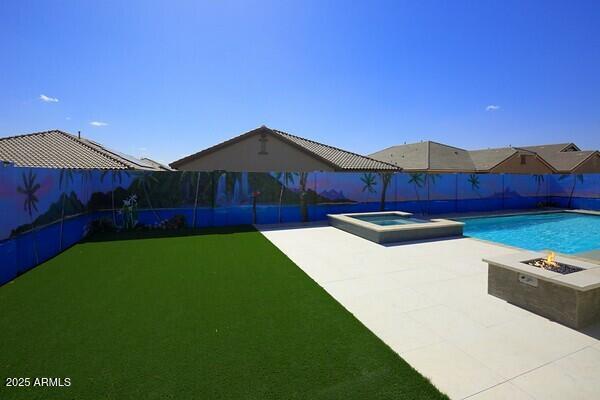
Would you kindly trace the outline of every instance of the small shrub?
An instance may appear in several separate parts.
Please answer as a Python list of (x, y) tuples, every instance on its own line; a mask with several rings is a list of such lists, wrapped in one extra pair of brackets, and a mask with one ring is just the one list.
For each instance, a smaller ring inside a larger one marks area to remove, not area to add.
[(108, 218), (103, 218), (99, 219), (93, 220), (89, 223), (89, 227), (87, 231), (89, 235), (100, 232), (115, 232), (115, 227), (112, 220)]
[(170, 218), (167, 222), (167, 229), (172, 230), (177, 230), (185, 228), (186, 224), (185, 217), (184, 215), (174, 215), (174, 216)]
[(541, 201), (536, 204), (537, 208), (540, 208), (553, 207), (555, 208), (559, 206), (558, 205), (556, 202), (552, 201)]

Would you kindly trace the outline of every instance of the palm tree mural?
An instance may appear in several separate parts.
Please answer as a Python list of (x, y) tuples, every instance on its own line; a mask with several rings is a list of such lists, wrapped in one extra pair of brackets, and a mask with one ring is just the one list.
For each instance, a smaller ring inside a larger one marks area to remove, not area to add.
[(115, 185), (118, 181), (118, 184), (122, 184), (123, 175), (129, 177), (129, 173), (124, 170), (105, 170), (101, 173), (100, 180), (102, 183), (106, 176), (110, 174), (112, 187), (111, 194), (111, 207), (112, 213), (113, 223), (116, 227), (116, 218), (115, 195)]
[(562, 180), (567, 179), (572, 176), (573, 178), (573, 183), (571, 189), (567, 206), (567, 208), (571, 208), (572, 200), (577, 183), (579, 181), (582, 185), (584, 182), (584, 178), (583, 174), (564, 174), (559, 177), (559, 180)]
[(73, 170), (69, 169), (61, 169), (59, 176), (59, 190), (62, 190), (61, 197), (61, 221), (59, 237), (59, 249), (62, 249), (63, 235), (63, 230), (65, 214), (65, 206), (66, 200), (68, 196), (66, 192), (68, 187), (73, 184), (74, 178)]
[(430, 189), (432, 185), (435, 186), (437, 180), (441, 178), (441, 175), (436, 173), (426, 173), (424, 178), (427, 189), (427, 204), (428, 208), (427, 210), (429, 214), (429, 207), (431, 199), (430, 196)]
[(375, 186), (377, 185), (376, 176), (375, 174), (368, 172), (370, 173), (364, 173), (360, 178), (363, 184), (362, 192), (366, 192), (370, 194), (376, 193)]
[(23, 172), (22, 176), (23, 186), (17, 186), (17, 192), (25, 196), (24, 205), (24, 210), (29, 214), (33, 235), (33, 239), (34, 253), (36, 264), (39, 263), (39, 258), (37, 248), (34, 225), (33, 212), (38, 212), (37, 204), (39, 201), (36, 192), (40, 189), (41, 185), (36, 182), (36, 175), (30, 169), (27, 175)]
[(536, 198), (539, 194), (539, 192), (541, 188), (541, 186), (544, 182), (545, 178), (544, 175), (538, 174), (534, 174), (533, 176), (534, 180), (536, 183)]
[(386, 193), (390, 183), (393, 176), (393, 172), (379, 172), (378, 174), (380, 178), (382, 184), (381, 193), (380, 205), (380, 209), (382, 212), (385, 208), (386, 197)]
[(299, 173), (300, 197), (300, 206), (301, 218), (302, 222), (308, 222), (308, 214), (307, 195), (308, 195), (306, 187), (308, 180), (309, 174), (310, 173), (306, 172)]
[(280, 192), (279, 196), (278, 215), (278, 222), (281, 223), (282, 221), (282, 203), (284, 192), (290, 184), (293, 184), (296, 176), (298, 175), (297, 173), (285, 172), (279, 172), (275, 173), (275, 177), (281, 184)]
[(420, 197), (418, 191), (418, 189), (422, 188), (425, 182), (426, 177), (425, 179), (424, 173), (410, 173), (409, 175), (409, 179), (408, 183), (413, 185), (418, 203), (421, 209), (421, 212), (424, 213), (422, 206)]
[(130, 190), (141, 191), (144, 195), (148, 207), (154, 215), (157, 222), (160, 222), (160, 218), (157, 211), (153, 207), (149, 193), (150, 190), (154, 184), (158, 183), (158, 180), (151, 172), (145, 171), (135, 173), (135, 178), (130, 187)]
[(479, 176), (475, 174), (470, 174), (468, 179), (468, 183), (470, 183), (472, 191), (473, 191), (478, 194), (480, 198), (482, 197), (479, 191), (480, 187), (480, 185)]

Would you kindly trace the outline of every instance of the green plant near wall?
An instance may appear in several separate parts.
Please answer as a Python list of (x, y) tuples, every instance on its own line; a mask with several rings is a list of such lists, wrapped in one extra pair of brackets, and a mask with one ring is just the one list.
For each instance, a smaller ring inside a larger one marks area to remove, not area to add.
[(123, 199), (123, 204), (120, 212), (123, 218), (123, 229), (126, 230), (134, 229), (138, 225), (137, 215), (138, 207), (137, 196), (135, 194), (124, 200)]
[(24, 203), (24, 210), (29, 214), (33, 235), (34, 257), (35, 255), (36, 264), (39, 263), (39, 257), (37, 247), (35, 232), (35, 227), (33, 217), (33, 211), (38, 212), (37, 204), (40, 200), (35, 193), (40, 189), (41, 185), (35, 181), (37, 177), (30, 168), (27, 175), (23, 172), (22, 177), (23, 185), (17, 187), (17, 192), (25, 196)]

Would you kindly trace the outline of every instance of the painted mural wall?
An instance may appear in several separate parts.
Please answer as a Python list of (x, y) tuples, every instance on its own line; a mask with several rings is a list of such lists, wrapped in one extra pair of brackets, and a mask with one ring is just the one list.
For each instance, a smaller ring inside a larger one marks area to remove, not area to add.
[(329, 213), (399, 210), (423, 214), (486, 211), (509, 209), (528, 209), (543, 206), (567, 207), (600, 210), (600, 175), (435, 174), (409, 173), (348, 173), (326, 172), (297, 173), (283, 172), (262, 173), (221, 171), (205, 172), (171, 172), (75, 170), (5, 167), (0, 168), (0, 285), (80, 241), (91, 232), (104, 230), (121, 231), (136, 229), (170, 229), (262, 223), (277, 223), (324, 220)]

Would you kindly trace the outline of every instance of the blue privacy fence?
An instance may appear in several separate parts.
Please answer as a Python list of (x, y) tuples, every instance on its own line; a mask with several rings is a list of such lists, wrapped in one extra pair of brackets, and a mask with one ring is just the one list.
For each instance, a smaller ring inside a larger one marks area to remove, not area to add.
[(544, 206), (600, 210), (600, 174), (584, 175), (453, 174), (313, 172), (309, 173), (199, 172), (112, 171), (23, 168), (9, 166), (0, 168), (0, 284), (10, 280), (84, 238), (90, 232), (96, 230), (167, 229), (263, 223), (314, 221), (326, 219), (326, 214), (386, 210), (402, 210), (426, 215), (510, 209), (529, 209)]

